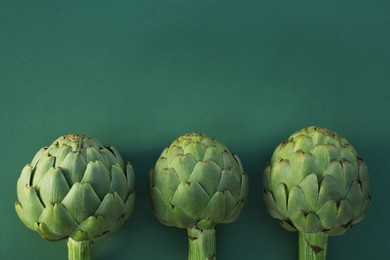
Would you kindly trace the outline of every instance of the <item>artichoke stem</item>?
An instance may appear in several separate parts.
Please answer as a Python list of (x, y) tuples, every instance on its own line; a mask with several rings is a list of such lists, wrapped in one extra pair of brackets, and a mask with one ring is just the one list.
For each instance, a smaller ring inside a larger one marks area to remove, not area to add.
[(299, 260), (325, 260), (326, 258), (327, 247), (328, 235), (325, 235), (327, 234), (321, 232), (317, 233), (307, 233), (299, 232)]
[(204, 230), (196, 228), (188, 228), (189, 251), (189, 255), (188, 260), (216, 260), (216, 245), (215, 228), (209, 229), (204, 229)]
[(68, 260), (91, 260), (92, 258), (92, 248), (93, 244), (92, 240), (80, 241), (76, 241), (71, 238), (68, 238), (67, 242), (68, 248)]

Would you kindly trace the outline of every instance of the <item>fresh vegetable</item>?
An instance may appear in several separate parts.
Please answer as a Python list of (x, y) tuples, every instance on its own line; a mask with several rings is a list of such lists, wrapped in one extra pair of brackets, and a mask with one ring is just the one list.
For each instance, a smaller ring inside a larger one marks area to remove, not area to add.
[(248, 189), (247, 176), (238, 157), (230, 152), (227, 147), (214, 139), (202, 134), (191, 133), (180, 137), (172, 143), (169, 147), (164, 149), (151, 172), (149, 180), (153, 211), (158, 220), (164, 225), (187, 229), (189, 245), (189, 260), (195, 260), (216, 259), (215, 230), (215, 225), (219, 223), (229, 223), (235, 221), (239, 216), (247, 199)]
[(17, 192), (18, 200), (15, 205), (18, 216), (27, 227), (38, 232), (47, 240), (56, 240), (67, 239), (68, 249), (68, 258), (76, 260), (83, 259), (91, 259), (93, 241), (101, 238), (119, 228), (133, 211), (135, 194), (134, 189), (134, 172), (130, 163), (124, 162), (118, 151), (113, 147), (104, 147), (98, 140), (77, 134), (72, 134), (58, 138), (50, 146), (39, 150), (31, 162), (25, 166), (17, 183)]
[(271, 161), (264, 171), (264, 187), (263, 192), (266, 205), (271, 216), (278, 220), (285, 229), (299, 232), (299, 259), (326, 259), (328, 235), (341, 235), (353, 226), (362, 220), (369, 207), (371, 199), (369, 192), (369, 178), (366, 165), (362, 158), (358, 156), (354, 148), (342, 137), (328, 129), (312, 126), (296, 132), (278, 146), (274, 152)]

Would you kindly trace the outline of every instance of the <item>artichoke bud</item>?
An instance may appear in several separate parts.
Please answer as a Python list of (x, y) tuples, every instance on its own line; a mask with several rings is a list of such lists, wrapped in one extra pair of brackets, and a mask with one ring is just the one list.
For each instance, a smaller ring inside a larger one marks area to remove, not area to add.
[(264, 183), (263, 194), (267, 208), (272, 217), (277, 218), (285, 229), (292, 231), (296, 230), (306, 233), (324, 232), (329, 235), (341, 235), (352, 226), (360, 222), (366, 213), (370, 204), (371, 198), (368, 187), (369, 183), (367, 167), (362, 158), (358, 156), (354, 148), (349, 144), (347, 140), (330, 130), (314, 126), (312, 126), (296, 132), (278, 146), (273, 153), (271, 161), (267, 166), (264, 172)]
[(175, 226), (181, 228), (191, 228), (208, 229), (212, 228), (218, 223), (227, 223), (232, 222), (238, 218), (246, 201), (248, 192), (248, 181), (239, 158), (230, 152), (226, 146), (214, 139), (202, 134), (190, 133), (177, 138), (168, 148), (164, 149), (150, 173), (149, 182), (153, 211), (159, 221), (168, 226)]
[(39, 150), (30, 163), (25, 166), (17, 182), (17, 192), (18, 200), (15, 205), (17, 214), (24, 224), (31, 229), (36, 230), (45, 238), (49, 240), (57, 240), (68, 238), (78, 241), (91, 240), (96, 239), (116, 230), (129, 217), (133, 210), (135, 194), (134, 189), (134, 170), (128, 162), (124, 163), (118, 151), (113, 147), (105, 147), (98, 140), (78, 134), (71, 134), (60, 137), (49, 146)]

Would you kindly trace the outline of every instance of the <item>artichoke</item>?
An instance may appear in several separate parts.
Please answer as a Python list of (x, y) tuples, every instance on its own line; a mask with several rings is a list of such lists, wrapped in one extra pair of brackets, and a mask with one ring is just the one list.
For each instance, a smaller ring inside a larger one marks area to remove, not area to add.
[(239, 216), (247, 199), (248, 187), (247, 175), (245, 173), (239, 158), (228, 150), (226, 146), (214, 139), (202, 134), (192, 133), (180, 137), (164, 150), (150, 173), (149, 182), (153, 211), (158, 220), (164, 225), (182, 228), (187, 228), (189, 241), (189, 260), (215, 259), (216, 255), (215, 236), (215, 225), (219, 223), (229, 223), (235, 221)]
[(278, 146), (274, 152), (271, 161), (264, 171), (264, 186), (263, 193), (267, 209), (272, 217), (278, 220), (284, 228), (290, 231), (299, 231), (299, 259), (325, 259), (327, 246), (328, 235), (340, 235), (362, 220), (370, 204), (371, 198), (369, 194), (369, 179), (367, 167), (362, 158), (358, 156), (354, 148), (342, 137), (328, 129), (312, 126), (296, 132)]
[(40, 149), (30, 163), (25, 166), (17, 183), (17, 191), (18, 201), (15, 205), (16, 211), (22, 222), (29, 228), (38, 231), (46, 240), (55, 240), (68, 239), (68, 259), (90, 259), (92, 252), (92, 241), (101, 238), (107, 234), (114, 231), (120, 227), (133, 211), (135, 194), (134, 189), (134, 172), (130, 163), (124, 162), (118, 151), (113, 146), (105, 147), (96, 139), (77, 134), (71, 134), (57, 139), (48, 147)]

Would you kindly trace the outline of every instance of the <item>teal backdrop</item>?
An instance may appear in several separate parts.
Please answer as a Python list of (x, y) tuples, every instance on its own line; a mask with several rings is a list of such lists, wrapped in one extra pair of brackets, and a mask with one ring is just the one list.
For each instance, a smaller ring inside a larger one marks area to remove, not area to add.
[(337, 260), (390, 259), (390, 201), (389, 190), (390, 104), (390, 2), (386, 0), (291, 1), (252, 0), (238, 1), (224, 0), (200, 1), (184, 0), (50, 1), (0, 0), (0, 100), (1, 140), (0, 259), (67, 259), (66, 241), (48, 242), (22, 224), (15, 212), (16, 182), (23, 166), (29, 162), (40, 147), (48, 145), (59, 136), (71, 133), (81, 133), (95, 137), (105, 144), (116, 146), (126, 160), (132, 163), (136, 172), (137, 194), (135, 211), (121, 229), (94, 244), (94, 259), (187, 259), (187, 238), (185, 230), (163, 226), (152, 215), (147, 187), (147, 175), (162, 150), (180, 135), (189, 132), (201, 132), (216, 138), (241, 157), (250, 181), (249, 201), (237, 222), (217, 226), (217, 259), (297, 259), (297, 233), (285, 231), (266, 211), (261, 192), (263, 170), (275, 147), (295, 131), (310, 125), (331, 128), (351, 142), (368, 165), (371, 178), (370, 186), (373, 202), (365, 219), (342, 236), (329, 238), (328, 259)]

